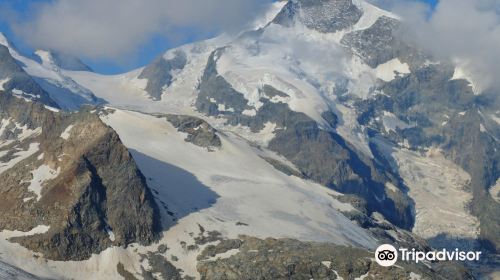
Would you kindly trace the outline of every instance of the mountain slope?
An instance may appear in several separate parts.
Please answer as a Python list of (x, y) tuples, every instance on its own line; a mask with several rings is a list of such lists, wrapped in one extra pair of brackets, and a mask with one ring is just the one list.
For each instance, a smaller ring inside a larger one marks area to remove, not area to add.
[[(181, 113), (201, 117), (218, 129), (236, 133), (248, 140), (277, 152), (296, 165), (302, 175), (342, 192), (355, 195), (366, 202), (368, 213), (382, 212), (386, 218), (397, 225), (411, 229), (415, 224), (434, 222), (418, 220), (427, 216), (414, 216), (415, 198), (409, 188), (414, 182), (389, 163), (394, 160), (392, 154), (375, 146), (380, 136), (392, 143), (392, 150), (403, 151), (408, 148), (416, 151), (442, 149), (443, 155), (471, 175), (476, 174), (459, 158), (468, 142), (454, 143), (443, 141), (459, 136), (458, 132), (467, 127), (464, 122), (459, 124), (460, 130), (448, 129), (443, 116), (453, 116), (477, 105), (480, 112), (485, 111), (483, 124), (477, 117), (469, 127), (476, 127), (479, 141), (491, 152), (483, 160), (479, 158), (471, 159), (478, 168), (488, 172), (486, 181), (478, 182), (472, 175), (473, 200), (469, 191), (464, 190), (465, 205), (475, 201), (489, 201), (486, 207), (474, 209), (474, 217), (484, 217), (499, 212), (486, 191), (498, 178), (498, 170), (494, 163), (498, 157), (497, 122), (491, 122), (492, 107), (485, 106), (472, 91), (467, 80), (454, 79), (454, 66), (448, 62), (434, 62), (432, 57), (414, 48), (398, 38), (399, 18), (362, 1), (289, 1), (282, 9), (271, 23), (254, 31), (244, 32), (232, 40), (224, 36), (204, 42), (195, 43), (168, 52), (164, 57), (165, 61), (182, 57), (182, 67), (162, 67), (156, 62), (150, 66), (113, 79), (120, 82), (120, 89), (95, 74), (73, 72), (68, 74), (117, 106), (152, 113)], [(495, 244), (494, 229), (498, 224), (472, 222), (475, 232), (479, 226), (483, 236)], [(147, 85), (151, 83), (161, 84), (162, 94), (155, 93), (156, 99), (150, 100)], [(470, 238), (468, 234), (462, 236), (453, 234), (443, 227), (431, 239), (450, 234), (450, 239)], [(110, 91), (123, 92), (122, 87), (127, 89), (127, 101), (117, 95), (111, 96)], [(479, 132), (486, 122), (490, 125), (489, 133)], [(447, 226), (460, 227), (460, 219)], [(468, 182), (461, 182), (462, 188), (468, 188)], [(438, 209), (429, 204), (427, 211)], [(469, 210), (464, 210), (465, 215), (470, 216)], [(476, 235), (472, 239), (482, 239)]]
[[(127, 150), (121, 143), (116, 133), (106, 126), (94, 115), (87, 112), (72, 114), (57, 113), (46, 109), (41, 105), (19, 99), (5, 92), (0, 92), (0, 116), (1, 120), (0, 149), (1, 206), (0, 229), (5, 230), (27, 232), (36, 227), (47, 227), (43, 232), (27, 237), (17, 237), (9, 239), (52, 259), (65, 260), (76, 260), (88, 258), (93, 253), (98, 253), (112, 245), (124, 245), (134, 242), (148, 243), (156, 239), (159, 228), (156, 206), (141, 174)], [(129, 207), (120, 207), (125, 200)]]
[(21, 55), (9, 41), (0, 32), (0, 50), (3, 64), (2, 68), (2, 84), (10, 87), (4, 87), (5, 90), (21, 90), (26, 98), (37, 100), (49, 106), (60, 108), (66, 110), (78, 110), (82, 104), (98, 104), (103, 102), (97, 98), (87, 89), (61, 73), (61, 69), (84, 70), (89, 70), (73, 59), (64, 57), (58, 54), (40, 50), (35, 53), (35, 59), (31, 59)]
[(1, 60), (0, 67), (0, 89), (2, 90), (11, 91), (21, 98), (25, 98), (29, 100), (39, 101), (49, 106), (58, 107), (57, 103), (49, 97), (49, 95), (20, 67), (15, 59), (11, 56), (7, 47), (0, 45), (0, 54)]
[[(236, 279), (253, 277), (253, 272), (261, 273), (264, 279), (276, 277), (330, 277), (361, 278), (392, 277), (404, 279), (471, 279), (471, 274), (459, 264), (446, 262), (381, 269), (369, 259), (370, 251), (383, 243), (422, 250), (445, 248), (482, 251), (491, 258), (471, 267), (478, 273), (498, 269), (494, 254), (498, 251), (500, 204), (495, 196), (499, 178), (499, 128), (497, 102), (489, 93), (481, 92), (449, 61), (440, 61), (399, 38), (398, 34), (402, 19), (361, 0), (278, 1), (255, 27), (235, 35), (224, 35), (171, 50), (145, 67), (125, 74), (111, 76), (61, 67), (49, 52), (39, 52), (43, 74), (23, 70), (33, 76), (55, 75), (91, 93), (109, 106), (76, 114), (92, 123), (106, 136), (89, 148), (90, 165), (77, 157), (68, 160), (98, 185), (116, 179), (138, 183), (131, 191), (152, 189), (146, 213), (154, 213), (153, 201), (160, 207), (162, 238), (148, 246), (134, 244), (125, 248), (108, 246), (129, 244), (134, 239), (121, 239), (110, 221), (99, 219), (96, 236), (98, 250), (91, 248), (95, 255), (72, 256), (77, 262), (48, 261), (41, 265), (27, 250), (3, 242), (4, 250), (18, 253), (6, 262), (40, 276), (59, 278), (72, 270), (75, 278), (179, 279), (183, 277)], [(15, 136), (25, 145), (4, 157), (15, 164), (35, 155), (28, 142), (46, 132), (19, 125)], [(106, 197), (89, 188), (90, 196), (82, 195), (82, 200), (96, 202), (88, 212), (110, 211)], [(34, 181), (42, 175), (59, 177), (58, 164), (31, 172)], [(58, 125), (57, 134), (71, 137), (73, 132), (84, 130), (85, 125), (78, 121), (69, 131)], [(105, 178), (92, 167), (104, 158), (110, 175)], [(39, 243), (14, 239), (33, 250)], [(151, 228), (154, 218), (141, 224), (133, 213), (133, 222)], [(49, 259), (60, 259), (53, 247), (47, 250)], [(287, 260), (286, 269), (278, 266), (275, 260)], [(34, 228), (46, 235), (54, 229)], [(67, 179), (83, 177), (73, 171)], [(260, 261), (254, 266), (247, 265), (256, 258)], [(114, 130), (103, 129), (101, 121)], [(120, 195), (123, 187), (113, 185)], [(81, 227), (83, 233), (94, 224)], [(22, 231), (33, 230), (32, 223)], [(109, 158), (115, 152), (123, 156)]]

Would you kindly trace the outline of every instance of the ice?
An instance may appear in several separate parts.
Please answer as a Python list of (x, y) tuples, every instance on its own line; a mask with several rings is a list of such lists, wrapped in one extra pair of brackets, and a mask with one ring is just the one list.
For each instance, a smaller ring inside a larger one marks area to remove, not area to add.
[(371, 4), (364, 0), (353, 0), (353, 4), (354, 4), (363, 11), (363, 14), (359, 21), (352, 27), (352, 31), (364, 30), (372, 26), (380, 17), (384, 16), (396, 19), (401, 19), (398, 15), (392, 13), (381, 9)]
[(60, 169), (55, 170), (50, 167), (50, 166), (44, 164), (39, 167), (35, 170), (31, 172), (33, 177), (28, 188), (28, 189), (36, 195), (36, 200), (38, 201), (41, 197), (41, 193), (44, 183), (47, 181), (57, 178), (60, 172)]
[(497, 115), (491, 114), (490, 116), (492, 120), (496, 122), (496, 123), (500, 125), (500, 117), (495, 116)]
[(31, 143), (28, 149), (24, 151), (19, 151), (15, 153), (13, 159), (12, 159), (7, 162), (0, 162), (0, 174), (10, 169), (20, 162), (34, 154), (39, 150), (39, 143)]
[(389, 82), (395, 79), (398, 75), (403, 74), (407, 74), (411, 73), (409, 67), (409, 65), (405, 63), (401, 63), (401, 61), (397, 58), (395, 58), (385, 63), (380, 65), (375, 69), (377, 78), (378, 78), (386, 82)]
[(490, 188), (489, 192), (493, 199), (499, 203), (500, 203), (500, 180), (499, 178), (496, 182), (496, 184)]
[(218, 254), (217, 254), (214, 256), (207, 259), (206, 261), (213, 261), (225, 259), (230, 258), (230, 257), (239, 253), (240, 253), (240, 249), (231, 249), (226, 252)]
[(60, 107), (70, 110), (78, 109), (83, 104), (95, 104), (92, 94), (90, 91), (63, 74), (60, 68), (54, 64), (52, 56), (50, 52), (38, 50), (34, 53), (41, 58), (42, 63), (39, 63), (22, 55), (1, 36), (0, 42), (8, 47), (9, 51), (13, 58), (20, 62), (24, 70), (28, 74), (34, 78), (37, 83), (41, 86)]
[(402, 129), (407, 129), (413, 127), (413, 125), (410, 125), (405, 122), (401, 120), (391, 112), (384, 111), (383, 113), (382, 120), (384, 127), (385, 131), (388, 133), (392, 131), (395, 132), (399, 129), (404, 130)]
[(37, 278), (33, 275), (0, 261), (0, 279), (13, 280), (37, 280), (40, 278)]
[(7, 78), (0, 80), (0, 90), (2, 90), (3, 92), (4, 88), (3, 86), (10, 81), (10, 78)]
[(49, 231), (50, 227), (50, 226), (43, 225), (39, 225), (34, 228), (28, 232), (14, 231), (3, 230), (0, 233), (1, 238), (5, 238), (20, 237), (31, 236), (39, 234), (43, 234)]
[[(178, 246), (179, 241), (188, 241), (193, 239), (186, 233), (191, 232), (200, 224), (207, 230), (215, 230), (230, 238), (236, 238), (241, 234), (260, 237), (290, 237), (302, 240), (323, 241), (373, 248), (376, 242), (369, 234), (338, 212), (337, 208), (352, 209), (340, 203), (332, 197), (336, 193), (324, 187), (293, 176), (288, 176), (275, 169), (259, 156), (259, 150), (251, 146), (242, 138), (231, 133), (218, 134), (222, 139), (222, 149), (212, 152), (184, 141), (184, 136), (164, 119), (129, 111), (117, 110), (113, 113), (102, 117), (105, 122), (116, 130), (124, 143), (131, 151), (139, 167), (148, 180), (148, 184), (159, 193), (159, 199), (166, 204), (171, 211), (177, 213), (182, 217), (172, 228), (168, 229), (165, 236), (167, 243), (183, 261), (176, 264), (186, 271), (196, 273), (195, 264), (190, 261), (197, 259)], [(236, 222), (242, 222), (250, 226), (238, 226)]]
[(63, 132), (60, 136), (62, 139), (67, 140), (68, 140), (71, 134), (71, 130), (73, 129), (74, 125), (69, 125)]

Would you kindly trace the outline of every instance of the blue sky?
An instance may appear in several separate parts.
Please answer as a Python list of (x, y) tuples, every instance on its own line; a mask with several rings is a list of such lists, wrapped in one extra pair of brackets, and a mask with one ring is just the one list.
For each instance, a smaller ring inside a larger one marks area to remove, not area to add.
[[(185, 28), (184, 30), (176, 30), (177, 33), (183, 36), (175, 36), (175, 40), (170, 36), (152, 35), (150, 39), (145, 43), (139, 46), (136, 51), (118, 62), (116, 60), (94, 59), (82, 57), (82, 60), (99, 73), (110, 74), (120, 73), (137, 68), (141, 66), (145, 65), (161, 54), (166, 50), (180, 45), (212, 36), (214, 34), (210, 32), (201, 32), (196, 29)], [(50, 2), (55, 0), (0, 0), (0, 9), (4, 10), (0, 17), (3, 18), (6, 10), (6, 5), (14, 10), (17, 18), (30, 18), (29, 11), (29, 7), (34, 4)], [(26, 54), (30, 54), (32, 50), (23, 40), (15, 35), (9, 27), (5, 20), (0, 20), (0, 32), (3, 32), (17, 47), (20, 51)], [(435, 6), (438, 0), (420, 0)]]
[[(131, 57), (122, 61), (103, 60), (80, 57), (84, 62), (97, 72), (105, 74), (114, 74), (121, 73), (138, 68), (147, 64), (167, 50), (181, 45), (187, 43), (209, 37), (209, 34), (197, 34), (191, 30), (187, 29), (182, 32), (185, 36), (180, 37), (175, 40), (168, 40), (163, 36), (154, 36), (146, 43), (141, 46), (138, 52)], [(28, 10), (34, 4), (46, 2), (50, 2), (50, 0), (0, 0), (0, 10), (6, 4), (20, 15), (24, 17), (29, 17)], [(17, 49), (27, 55), (32, 53), (33, 49), (14, 33), (7, 22), (0, 19), (0, 32), (4, 33), (8, 38), (11, 41), (15, 44)], [(0, 17), (3, 15), (0, 12)]]

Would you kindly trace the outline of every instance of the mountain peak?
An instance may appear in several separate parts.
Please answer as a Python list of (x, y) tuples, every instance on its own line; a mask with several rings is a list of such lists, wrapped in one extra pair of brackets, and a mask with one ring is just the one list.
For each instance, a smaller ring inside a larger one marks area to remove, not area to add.
[(42, 64), (49, 64), (54, 65), (60, 68), (65, 70), (76, 71), (87, 71), (92, 72), (92, 69), (78, 58), (64, 53), (52, 50), (50, 51), (38, 50), (34, 52), (37, 59), (38, 58)]
[(0, 45), (3, 45), (7, 47), (10, 47), (10, 43), (6, 36), (1, 32), (0, 33)]
[(300, 23), (311, 29), (324, 33), (333, 33), (351, 26), (358, 22), (363, 13), (351, 0), (290, 0), (276, 17), (273, 22), (285, 26), (290, 26), (296, 23)]

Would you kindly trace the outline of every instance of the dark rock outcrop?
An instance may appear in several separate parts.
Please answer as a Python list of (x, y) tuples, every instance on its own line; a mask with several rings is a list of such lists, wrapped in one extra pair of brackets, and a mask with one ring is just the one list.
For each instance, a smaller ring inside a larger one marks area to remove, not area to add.
[(347, 51), (352, 53), (361, 57), (366, 64), (374, 68), (393, 59), (398, 58), (403, 62), (408, 62), (413, 70), (416, 65), (421, 66), (429, 56), (419, 51), (408, 44), (401, 36), (402, 30), (401, 23), (396, 19), (385, 16), (382, 16), (370, 27), (366, 29), (348, 33), (341, 39), (341, 44), (346, 46)]
[(373, 127), (373, 131), (380, 130), (375, 126), (377, 115), (384, 111), (391, 112), (400, 119), (408, 123), (413, 123), (418, 125), (403, 129), (397, 129), (395, 133), (384, 136), (396, 143), (407, 141), (413, 149), (419, 150), (431, 147), (440, 147), (447, 158), (459, 165), (471, 176), (470, 189), (474, 197), (470, 206), (472, 213), (479, 218), (481, 231), (480, 239), (483, 240), (484, 247), (499, 251), (500, 241), (498, 234), (500, 227), (500, 204), (494, 201), (488, 192), (489, 187), (495, 184), (500, 176), (500, 145), (498, 141), (500, 134), (494, 125), (487, 126), (489, 122), (486, 115), (493, 114), (497, 109), (497, 103), (486, 95), (475, 95), (467, 81), (463, 80), (452, 80), (454, 67), (446, 63), (423, 66), (414, 68), (412, 73), (381, 85), (379, 89), (385, 95), (378, 95), (371, 99), (357, 102), (356, 107), (360, 110), (359, 123)]
[[(418, 275), (423, 279), (474, 279), (468, 270), (456, 264), (445, 263), (439, 264), (439, 271), (422, 264), (417, 265), (405, 262), (398, 262), (398, 266), (385, 268), (375, 263), (373, 253), (360, 249), (323, 243), (305, 242), (289, 239), (275, 239), (269, 238), (264, 240), (251, 237), (242, 236), (238, 240), (225, 240), (216, 245), (208, 246), (199, 257), (198, 271), (201, 275), (201, 279), (337, 279), (356, 279), (364, 275), (364, 279), (409, 279), (411, 273)], [(227, 258), (217, 258), (218, 254), (228, 252), (232, 250), (238, 250)]]
[[(275, 136), (267, 147), (283, 156), (293, 163), (304, 177), (341, 192), (349, 194), (355, 194), (367, 200), (367, 209), (370, 213), (376, 211), (382, 213), (389, 220), (397, 225), (407, 229), (411, 228), (413, 224), (412, 201), (405, 196), (403, 192), (393, 193), (386, 192), (385, 183), (392, 181), (395, 185), (399, 184), (396, 179), (386, 172), (382, 165), (361, 155), (347, 142), (334, 132), (321, 129), (315, 121), (303, 113), (292, 111), (287, 104), (280, 102), (273, 102), (269, 100), (274, 96), (286, 97), (287, 95), (268, 85), (261, 88), (262, 97), (260, 101), (263, 105), (257, 110), (254, 116), (244, 114), (244, 110), (252, 110), (243, 94), (235, 90), (216, 70), (217, 60), (224, 53), (224, 49), (218, 49), (211, 54), (199, 86), (199, 95), (195, 104), (199, 111), (208, 115), (226, 118), (229, 125), (243, 125), (249, 127), (251, 131), (258, 132), (264, 128), (266, 123), (276, 123)], [(337, 121), (336, 116), (331, 112), (324, 112), (323, 116), (333, 129)], [(233, 110), (218, 110), (221, 104)]]
[(324, 33), (333, 33), (351, 26), (358, 22), (363, 13), (357, 6), (352, 3), (352, 0), (292, 0), (287, 3), (273, 21), (274, 23), (286, 26), (290, 26), (298, 22), (303, 24), (309, 28)]
[(173, 71), (182, 70), (185, 66), (187, 62), (187, 58), (185, 53), (181, 51), (174, 52), (174, 57), (170, 59), (166, 59), (162, 56), (158, 58), (145, 68), (141, 73), (138, 78), (141, 79), (147, 79), (148, 81), (145, 91), (150, 95), (153, 100), (161, 100), (161, 95), (162, 97), (164, 87), (170, 86), (173, 80)]
[[(41, 234), (10, 239), (34, 251), (43, 253), (48, 259), (61, 260), (81, 260), (89, 258), (93, 253), (98, 253), (113, 245), (124, 246), (136, 242), (146, 244), (156, 240), (161, 229), (158, 209), (142, 174), (137, 167), (132, 157), (115, 132), (101, 121), (97, 115), (84, 111), (71, 114), (53, 112), (44, 108), (41, 104), (23, 101), (5, 93), (0, 93), (0, 119), (9, 119), (19, 127), (39, 131), (26, 138), (12, 138), (10, 145), (0, 149), (19, 150), (26, 150), (30, 147), (37, 147), (31, 154), (0, 174), (0, 211), (0, 229), (28, 231), (39, 225), (50, 226), (49, 232)], [(40, 195), (35, 195), (29, 188), (34, 177), (33, 172), (43, 166), (50, 168), (57, 175), (43, 182)]]
[(206, 148), (210, 150), (216, 148), (220, 148), (222, 145), (220, 138), (217, 134), (217, 130), (212, 127), (205, 121), (199, 118), (191, 116), (173, 115), (166, 115), (167, 120), (176, 128), (181, 132), (188, 133), (188, 137), (184, 140), (198, 146)]

